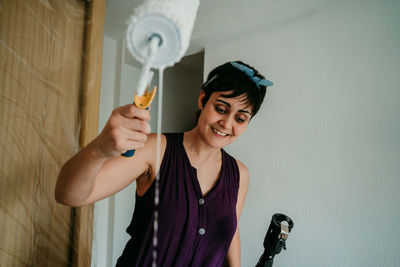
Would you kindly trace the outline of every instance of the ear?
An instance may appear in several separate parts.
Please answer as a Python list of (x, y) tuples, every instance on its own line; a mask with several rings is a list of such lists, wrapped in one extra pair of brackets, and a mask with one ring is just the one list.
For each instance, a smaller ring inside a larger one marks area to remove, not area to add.
[(198, 98), (198, 106), (201, 111), (203, 108), (203, 104), (202, 104), (204, 97), (205, 99), (205, 94), (204, 90), (202, 90)]

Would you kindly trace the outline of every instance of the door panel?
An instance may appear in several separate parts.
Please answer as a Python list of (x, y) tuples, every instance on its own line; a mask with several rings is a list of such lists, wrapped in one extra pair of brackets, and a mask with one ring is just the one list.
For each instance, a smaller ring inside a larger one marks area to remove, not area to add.
[[(81, 139), (82, 133), (89, 140), (97, 130), (97, 115), (91, 116), (94, 122), (81, 131), (89, 106), (94, 114), (98, 108), (98, 100), (94, 94), (93, 104), (88, 105), (86, 80), (92, 79), (97, 86), (100, 77), (86, 71), (91, 62), (87, 55), (91, 48), (87, 46), (89, 18), (93, 4), (79, 0), (53, 0), (28, 1), (18, 0), (0, 0), (0, 196), (0, 229), (1, 233), (0, 266), (65, 266), (77, 263), (76, 249), (80, 243), (91, 243), (91, 217), (83, 223), (90, 233), (82, 240), (75, 236), (83, 222), (77, 223), (75, 214), (82, 212), (57, 204), (54, 199), (54, 188), (60, 168), (84, 143)], [(90, 259), (90, 250), (85, 250), (86, 258)], [(90, 213), (94, 208), (88, 207), (86, 213)], [(101, 35), (103, 26), (100, 22), (97, 27), (101, 29)], [(102, 40), (97, 46), (101, 49)]]

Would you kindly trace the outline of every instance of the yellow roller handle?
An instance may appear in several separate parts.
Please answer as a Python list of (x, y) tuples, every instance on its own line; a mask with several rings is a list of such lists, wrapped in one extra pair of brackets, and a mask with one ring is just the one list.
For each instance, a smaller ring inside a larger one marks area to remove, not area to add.
[(145, 109), (149, 107), (153, 100), (154, 99), (157, 88), (156, 85), (150, 93), (149, 91), (148, 93), (147, 88), (145, 92), (142, 96), (137, 96), (135, 92), (134, 100), (134, 103), (138, 108)]
[[(154, 99), (157, 88), (156, 85), (151, 92), (148, 92), (148, 88), (146, 88), (145, 93), (141, 96), (137, 96), (135, 92), (134, 100), (134, 103), (136, 107), (143, 109), (148, 109)], [(130, 150), (122, 154), (123, 157), (131, 157), (135, 154), (135, 150)]]

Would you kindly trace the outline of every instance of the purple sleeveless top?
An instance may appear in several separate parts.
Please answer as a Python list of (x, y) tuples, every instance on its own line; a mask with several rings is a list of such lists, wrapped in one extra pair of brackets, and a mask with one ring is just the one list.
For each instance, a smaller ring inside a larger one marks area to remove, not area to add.
[[(239, 171), (236, 160), (221, 149), (222, 157), (221, 174), (215, 186), (203, 197), (196, 173), (196, 169), (192, 167), (183, 145), (183, 133), (177, 134), (166, 134), (167, 144), (165, 152), (160, 168), (160, 192), (158, 234), (157, 259), (157, 266), (205, 266), (209, 267), (218, 266), (223, 266), (229, 248), (237, 226), (236, 207), (239, 184)], [(136, 195), (135, 211), (131, 222), (126, 231), (131, 237), (117, 263), (116, 267), (127, 266), (151, 266), (153, 249), (152, 240), (153, 236), (154, 200), (155, 183), (154, 182), (142, 197)]]

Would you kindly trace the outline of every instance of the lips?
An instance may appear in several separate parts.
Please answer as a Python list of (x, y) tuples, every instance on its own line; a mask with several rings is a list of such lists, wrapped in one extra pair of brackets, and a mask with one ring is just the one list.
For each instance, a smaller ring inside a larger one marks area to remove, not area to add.
[(212, 131), (216, 134), (223, 137), (229, 136), (230, 134), (225, 133), (218, 130), (212, 127), (211, 126)]

